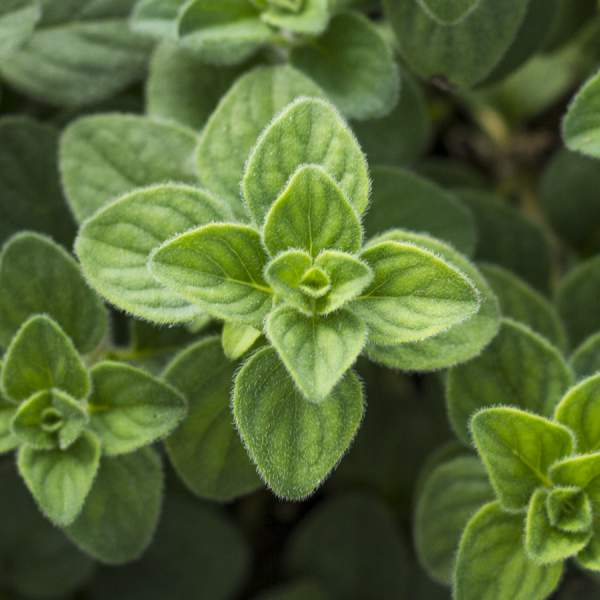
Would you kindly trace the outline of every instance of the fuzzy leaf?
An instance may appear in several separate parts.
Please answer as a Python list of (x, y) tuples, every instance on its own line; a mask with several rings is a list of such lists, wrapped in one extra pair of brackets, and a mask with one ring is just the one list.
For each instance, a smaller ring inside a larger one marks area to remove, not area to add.
[(103, 458), (96, 480), (83, 509), (76, 520), (64, 531), (76, 545), (102, 563), (116, 565), (134, 560), (139, 557), (151, 542), (159, 518), (163, 488), (163, 474), (160, 456), (152, 448), (147, 448), (122, 456)]
[(0, 455), (10, 451), (17, 447), (19, 445), (19, 441), (17, 437), (13, 432), (11, 426), (15, 414), (17, 409), (16, 405), (5, 400), (0, 395)]
[(273, 27), (302, 34), (311, 35), (321, 35), (326, 28), (329, 22), (329, 9), (328, 0), (304, 0), (299, 11), (289, 10), (277, 6), (277, 2), (272, 2), (268, 10), (262, 12), (261, 17), (262, 20)]
[(20, 474), (42, 512), (56, 525), (64, 527), (72, 523), (80, 513), (92, 486), (100, 461), (100, 444), (95, 435), (90, 432), (86, 432), (66, 450), (36, 450), (26, 445), (20, 448), (17, 462)]
[(369, 184), (366, 160), (352, 132), (331, 104), (316, 98), (300, 98), (286, 107), (262, 133), (248, 159), (242, 183), (242, 189), (245, 201), (250, 213), (257, 224), (263, 223), (270, 208), (281, 194), (290, 178), (300, 166), (307, 164), (322, 166), (337, 183), (349, 201), (359, 214), (365, 211), (369, 200)]
[(0, 56), (6, 55), (20, 47), (30, 38), (41, 15), (41, 8), (37, 0), (6, 0), (0, 8)]
[(59, 246), (47, 238), (38, 234), (23, 232), (12, 237), (5, 245), (0, 256), (0, 346), (6, 347), (22, 323), (29, 317), (37, 313), (43, 313), (55, 320), (83, 354), (97, 347), (106, 333), (108, 322), (107, 311), (98, 297), (85, 282), (79, 266), (73, 258)]
[(243, 441), (262, 478), (276, 495), (288, 499), (300, 500), (313, 492), (330, 473), (347, 450), (361, 423), (364, 410), (363, 396), (359, 379), (352, 373), (347, 373), (328, 398), (317, 404), (306, 401), (301, 395), (273, 349), (267, 348), (256, 352), (245, 364), (237, 374), (233, 395), (233, 408), (236, 425)]
[(193, 156), (197, 139), (193, 131), (172, 124), (154, 121), (146, 117), (133, 115), (105, 114), (84, 117), (73, 122), (66, 128), (61, 138), (60, 155), (60, 165), (64, 190), (73, 213), (79, 223), (90, 217), (98, 210), (116, 198), (137, 188), (159, 183), (176, 182), (193, 184), (196, 180), (193, 161)]
[(272, 256), (289, 249), (305, 249), (313, 258), (325, 249), (335, 249), (353, 253), (358, 251), (362, 244), (362, 231), (360, 222), (353, 208), (336, 182), (324, 168), (311, 165), (299, 167), (292, 176), (289, 182), (270, 209), (265, 219), (263, 235), (265, 246)]
[(93, 287), (119, 308), (142, 318), (158, 323), (177, 323), (188, 322), (201, 313), (200, 309), (156, 281), (148, 271), (147, 264), (150, 253), (163, 242), (181, 232), (204, 223), (228, 218), (229, 212), (207, 193), (191, 187), (179, 185), (163, 185), (135, 191), (108, 205), (83, 224), (76, 242), (75, 249), (86, 277)]
[(262, 334), (262, 332), (250, 326), (230, 321), (224, 324), (222, 334), (222, 345), (225, 356), (231, 360), (237, 360), (249, 351)]
[(312, 268), (313, 260), (307, 252), (300, 250), (289, 250), (281, 253), (267, 264), (264, 274), (266, 280), (277, 295), (284, 299), (286, 303), (307, 315), (312, 315), (314, 299), (303, 292), (300, 286), (304, 276)]
[(166, 436), (179, 424), (186, 414), (186, 403), (183, 397), (173, 388), (156, 379), (140, 369), (124, 364), (105, 361), (95, 365), (91, 371), (93, 390), (88, 402), (91, 419), (90, 425), (101, 441), (103, 454), (111, 456), (129, 453)]
[(384, 241), (372, 245), (362, 252), (361, 257), (371, 268), (374, 275), (371, 283), (352, 305), (352, 310), (365, 321), (369, 329), (369, 342), (389, 345), (424, 340), (449, 329), (473, 316), (480, 307), (478, 292), (470, 280), (457, 269), (429, 251), (414, 245), (392, 241)]
[(544, 566), (536, 565), (526, 554), (522, 541), (523, 517), (505, 512), (496, 501), (482, 507), (469, 522), (463, 533), (459, 548), (454, 578), (453, 597), (462, 600), (495, 600), (498, 596), (498, 590), (513, 600), (544, 600), (549, 597), (558, 585), (563, 571), (562, 563)]
[(486, 468), (501, 505), (506, 509), (518, 511), (525, 508), (536, 488), (542, 486), (551, 487), (548, 471), (553, 463), (571, 454), (574, 449), (574, 439), (572, 433), (564, 427), (546, 419), (517, 409), (501, 407), (484, 409), (475, 414), (471, 421), (471, 426), (474, 442)]
[(133, 31), (155, 37), (159, 39), (164, 37), (175, 38), (176, 34), (176, 21), (178, 13), (185, 0), (141, 0), (136, 3), (131, 15), (129, 23)]
[(328, 398), (343, 375), (355, 362), (366, 341), (367, 332), (364, 323), (348, 310), (340, 310), (328, 316), (308, 316), (286, 306), (280, 306), (269, 315), (266, 329), (269, 339), (301, 393), (310, 401), (321, 402)]
[(472, 456), (462, 456), (442, 463), (434, 468), (425, 480), (418, 498), (414, 520), (415, 547), (421, 564), (432, 578), (446, 585), (451, 585), (456, 553), (462, 532), (469, 520), (482, 505), (494, 499), (494, 494), (481, 461)]
[(232, 422), (230, 402), (232, 382), (237, 365), (225, 358), (218, 337), (208, 337), (180, 352), (166, 368), (163, 375), (165, 379), (180, 390), (187, 399), (189, 408), (187, 417), (180, 426), (166, 441), (167, 454), (177, 473), (189, 488), (199, 497), (219, 501), (228, 501), (253, 491), (261, 485), (254, 466), (250, 461)]
[(63, 390), (78, 400), (86, 398), (90, 391), (90, 378), (85, 366), (71, 341), (53, 320), (45, 316), (38, 315), (32, 317), (24, 323), (13, 339), (6, 352), (2, 372), (2, 388), (8, 398), (18, 402), (25, 400), (36, 392), (56, 388)]
[(162, 245), (153, 252), (149, 265), (150, 271), (155, 278), (173, 292), (197, 305), (210, 314), (220, 318), (234, 320), (262, 328), (262, 320), (271, 308), (272, 294), (263, 277), (263, 270), (267, 257), (262, 246), (259, 233), (250, 226), (225, 223), (207, 225), (180, 235)]
[(352, 119), (370, 119), (385, 116), (392, 110), (398, 101), (400, 85), (399, 73), (390, 47), (371, 21), (358, 13), (349, 12), (336, 15), (332, 20), (326, 32), (320, 36), (317, 43), (299, 46), (291, 51), (291, 63), (310, 76), (327, 94), (344, 115)]
[(476, 358), (449, 371), (446, 387), (446, 396), (449, 420), (455, 432), (464, 444), (470, 445), (469, 420), (478, 409), (495, 405), (508, 405), (531, 411), (542, 416), (552, 417), (557, 404), (572, 382), (572, 375), (559, 351), (524, 325), (505, 319), (499, 333), (489, 346)]
[(563, 531), (572, 532), (581, 532), (588, 531), (592, 525), (593, 517), (591, 503), (587, 493), (574, 487), (554, 487), (548, 494), (545, 501), (549, 521), (551, 525)]
[(571, 356), (570, 363), (578, 377), (586, 377), (594, 374), (600, 371), (600, 333), (597, 333), (585, 339), (579, 347), (577, 347)]

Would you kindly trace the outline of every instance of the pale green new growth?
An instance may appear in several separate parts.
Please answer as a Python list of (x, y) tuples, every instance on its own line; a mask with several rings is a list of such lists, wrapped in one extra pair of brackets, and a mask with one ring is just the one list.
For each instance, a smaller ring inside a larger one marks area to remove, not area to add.
[(261, 19), (266, 23), (274, 27), (303, 34), (312, 35), (319, 35), (326, 29), (329, 21), (329, 11), (328, 0), (304, 0), (300, 2), (296, 2), (297, 6), (293, 6), (295, 2), (287, 2), (284, 0), (270, 0), (268, 8), (261, 13)]
[(237, 360), (249, 351), (261, 335), (261, 331), (251, 326), (240, 323), (229, 321), (224, 324), (222, 334), (222, 344), (224, 353), (227, 358), (231, 360)]

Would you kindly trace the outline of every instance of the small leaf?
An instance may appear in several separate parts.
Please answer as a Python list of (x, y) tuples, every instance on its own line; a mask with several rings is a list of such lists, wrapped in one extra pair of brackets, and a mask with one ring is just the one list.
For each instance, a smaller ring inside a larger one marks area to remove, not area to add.
[(166, 440), (166, 447), (169, 458), (177, 473), (188, 487), (199, 497), (219, 501), (228, 501), (251, 492), (260, 487), (261, 483), (232, 423), (230, 400), (232, 383), (237, 364), (226, 360), (218, 337), (208, 337), (194, 344), (177, 355), (165, 369), (163, 377), (182, 392), (187, 399), (189, 408), (187, 417), (173, 434)]
[[(10, 451), (17, 447), (19, 443), (17, 438), (12, 431), (11, 425), (18, 406), (13, 403), (6, 400), (2, 395), (2, 392), (0, 388), (0, 455)], [(0, 360), (0, 376), (1, 378), (2, 364)]]
[(359, 215), (367, 208), (369, 196), (369, 184), (366, 160), (351, 131), (331, 104), (316, 98), (300, 98), (286, 107), (262, 133), (248, 159), (242, 183), (242, 190), (246, 204), (255, 222), (259, 225), (263, 223), (270, 208), (281, 194), (290, 178), (301, 165), (311, 164), (323, 167), (336, 182)]
[(369, 327), (369, 342), (388, 345), (423, 340), (445, 331), (466, 320), (477, 312), (480, 305), (477, 290), (468, 278), (457, 269), (429, 251), (414, 245), (392, 241), (384, 241), (371, 245), (361, 253), (361, 258), (372, 268), (374, 275), (373, 280), (352, 306), (353, 311), (365, 320)]
[(551, 524), (547, 509), (547, 504), (549, 493), (546, 489), (541, 488), (535, 491), (528, 508), (526, 523), (524, 544), (529, 557), (535, 562), (542, 565), (546, 564), (559, 563), (575, 555), (586, 546), (592, 535), (592, 531), (576, 532), (562, 531)]
[(94, 434), (86, 432), (66, 450), (37, 450), (27, 446), (20, 447), (18, 458), (19, 471), (40, 509), (52, 522), (59, 526), (64, 527), (72, 523), (81, 511), (94, 481), (100, 460), (100, 444)]
[(108, 322), (107, 311), (98, 297), (88, 286), (76, 261), (59, 246), (47, 238), (38, 234), (23, 232), (12, 237), (5, 245), (0, 256), (0, 345), (6, 347), (22, 323), (33, 314), (40, 313), (46, 314), (56, 321), (81, 352), (86, 353), (97, 347), (106, 333)]
[(24, 323), (13, 339), (5, 354), (2, 372), (2, 387), (7, 397), (19, 403), (37, 392), (57, 388), (63, 390), (78, 400), (86, 398), (91, 388), (89, 375), (72, 342), (52, 319), (44, 316), (34, 316)]
[(541, 417), (512, 408), (501, 407), (484, 409), (475, 414), (471, 421), (471, 426), (474, 442), (486, 468), (501, 505), (506, 509), (518, 511), (525, 508), (536, 488), (541, 486), (552, 487), (548, 472), (553, 463), (571, 454), (574, 449), (574, 439), (572, 433), (564, 427)]
[(583, 491), (574, 487), (555, 487), (548, 494), (546, 501), (546, 508), (550, 524), (555, 527), (563, 531), (572, 532), (581, 532), (588, 531), (592, 525), (593, 517), (591, 503), (588, 495)]
[(329, 11), (328, 0), (303, 0), (300, 10), (287, 10), (283, 7), (278, 7), (276, 2), (271, 1), (271, 4), (268, 10), (262, 12), (261, 17), (262, 20), (273, 27), (302, 34), (311, 35), (320, 35), (326, 29), (329, 22)]
[(83, 509), (75, 521), (64, 531), (77, 546), (100, 562), (112, 565), (117, 565), (137, 559), (151, 542), (159, 518), (163, 487), (163, 474), (160, 455), (149, 447), (133, 453), (117, 457), (103, 458), (97, 477)]
[(6, 55), (20, 47), (30, 38), (41, 15), (41, 8), (37, 0), (6, 0), (0, 8), (0, 56)]
[(131, 452), (169, 435), (186, 415), (186, 404), (184, 398), (173, 388), (156, 379), (142, 370), (125, 364), (105, 361), (95, 365), (91, 371), (93, 390), (88, 402), (91, 419), (90, 425), (101, 441), (103, 454), (113, 456)]
[(496, 501), (483, 506), (469, 522), (463, 533), (459, 548), (454, 578), (453, 597), (462, 600), (491, 600), (498, 597), (498, 590), (513, 600), (544, 600), (549, 597), (559, 584), (563, 570), (563, 563), (543, 566), (537, 565), (527, 555), (522, 543), (523, 527), (523, 516), (504, 512)]
[(317, 404), (306, 401), (296, 389), (295, 385), (273, 349), (265, 348), (254, 354), (244, 365), (237, 375), (233, 394), (233, 408), (235, 421), (241, 437), (262, 478), (276, 495), (291, 500), (299, 500), (311, 494), (331, 472), (348, 448), (360, 425), (364, 411), (363, 396), (359, 379), (351, 372), (346, 374), (328, 398)]
[(308, 165), (299, 168), (292, 176), (289, 182), (270, 209), (266, 217), (263, 234), (265, 245), (272, 256), (289, 249), (305, 249), (313, 258), (325, 249), (335, 249), (354, 253), (360, 249), (362, 242), (362, 231), (360, 222), (353, 208), (336, 182), (323, 167)]
[(352, 12), (345, 12), (334, 16), (326, 32), (313, 44), (305, 44), (293, 49), (290, 56), (292, 64), (310, 76), (327, 94), (345, 116), (352, 119), (370, 119), (385, 116), (392, 110), (398, 101), (400, 85), (399, 73), (391, 48), (372, 22), (362, 15)]
[(262, 328), (262, 322), (271, 307), (272, 294), (263, 277), (263, 269), (268, 259), (262, 247), (259, 233), (250, 226), (225, 223), (216, 223), (189, 231), (165, 243), (154, 251), (150, 259), (149, 268), (153, 276), (174, 293), (197, 305), (210, 314), (220, 318), (234, 320)]
[(301, 393), (311, 402), (320, 402), (326, 400), (347, 370), (354, 364), (366, 341), (367, 332), (364, 323), (348, 310), (340, 310), (328, 316), (308, 316), (286, 306), (280, 306), (269, 315), (266, 328), (269, 339)]
[(236, 360), (241, 357), (249, 351), (261, 335), (262, 332), (250, 326), (229, 321), (224, 324), (222, 334), (222, 345), (225, 356), (231, 360)]
[(600, 73), (596, 73), (580, 89), (570, 105), (563, 123), (562, 135), (568, 148), (596, 158), (600, 158)]
[(494, 499), (494, 494), (480, 460), (472, 456), (462, 456), (442, 463), (432, 470), (424, 482), (418, 498), (414, 519), (414, 530), (415, 544), (420, 563), (431, 577), (445, 585), (451, 585), (456, 553), (462, 532), (470, 518), (486, 503)]
[(572, 374), (558, 350), (541, 337), (522, 324), (505, 319), (498, 335), (478, 357), (449, 371), (446, 386), (446, 396), (449, 420), (455, 432), (463, 443), (470, 445), (469, 420), (478, 409), (495, 405), (506, 405), (521, 408), (549, 418), (553, 416), (555, 408), (572, 382)]
[(311, 269), (313, 262), (311, 257), (307, 252), (300, 250), (288, 250), (281, 253), (268, 263), (264, 272), (265, 278), (276, 294), (284, 299), (286, 303), (307, 315), (312, 315), (314, 299), (308, 296), (300, 287), (304, 275)]
[(61, 138), (60, 153), (60, 165), (64, 190), (73, 213), (79, 223), (90, 217), (98, 210), (116, 198), (137, 188), (159, 183), (176, 182), (192, 184), (196, 182), (193, 160), (194, 151), (197, 140), (193, 131), (172, 124), (154, 121), (142, 116), (116, 114), (105, 114), (84, 117), (74, 121), (66, 128)]
[(129, 23), (133, 31), (155, 37), (159, 39), (167, 37), (174, 38), (176, 35), (176, 21), (179, 10), (185, 0), (141, 0), (136, 3), (131, 15)]
[(177, 234), (204, 223), (228, 218), (229, 212), (206, 192), (184, 185), (162, 185), (135, 191), (113, 202), (99, 211), (81, 227), (75, 248), (86, 277), (93, 287), (119, 308), (156, 323), (177, 323), (188, 322), (201, 313), (200, 309), (156, 281), (148, 271), (147, 263), (150, 253), (162, 243)]
[(570, 363), (576, 374), (580, 377), (586, 377), (594, 374), (600, 371), (600, 332), (585, 339), (579, 347), (577, 347), (571, 356)]

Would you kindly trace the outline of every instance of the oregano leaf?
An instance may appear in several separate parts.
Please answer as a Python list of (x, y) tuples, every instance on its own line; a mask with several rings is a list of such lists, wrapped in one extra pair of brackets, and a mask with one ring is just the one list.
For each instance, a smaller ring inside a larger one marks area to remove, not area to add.
[(130, 17), (129, 25), (133, 31), (158, 38), (176, 38), (176, 21), (178, 13), (185, 0), (139, 0), (135, 5)]
[[(18, 406), (14, 403), (9, 401), (3, 397), (1, 387), (0, 388), (0, 455), (10, 451), (17, 447), (19, 443), (19, 441), (12, 431), (11, 425)], [(1, 379), (1, 373), (3, 365), (1, 360), (0, 362), (0, 381)]]
[(583, 532), (589, 530), (593, 521), (593, 517), (591, 503), (587, 493), (575, 487), (554, 487), (548, 494), (545, 500), (547, 514), (550, 524), (562, 531), (575, 532)]
[(268, 9), (261, 13), (261, 19), (270, 26), (302, 34), (318, 36), (323, 33), (329, 23), (330, 13), (328, 0), (304, 0), (299, 10), (287, 10), (282, 7), (278, 7), (276, 2), (272, 2)]
[(224, 323), (222, 334), (222, 345), (225, 356), (231, 360), (237, 360), (249, 351), (262, 334), (262, 332), (248, 325), (229, 321)]
[(300, 500), (313, 492), (331, 472), (348, 448), (362, 421), (364, 406), (361, 385), (356, 375), (350, 372), (344, 377), (328, 397), (318, 404), (309, 402), (297, 391), (296, 386), (272, 348), (265, 348), (254, 354), (244, 365), (236, 377), (233, 395), (233, 409), (235, 422), (243, 442), (260, 475), (275, 494), (286, 499)]
[(600, 370), (600, 332), (587, 337), (575, 350), (570, 357), (570, 363), (578, 377), (586, 377), (594, 374)]
[(313, 264), (312, 258), (306, 251), (292, 249), (281, 252), (265, 266), (264, 275), (266, 280), (272, 288), (277, 297), (284, 299), (286, 303), (307, 315), (312, 315), (314, 299), (305, 294), (300, 287), (302, 279), (311, 268)]
[(0, 56), (8, 55), (12, 51), (20, 47), (28, 40), (41, 16), (41, 8), (38, 0), (6, 0), (0, 10)]

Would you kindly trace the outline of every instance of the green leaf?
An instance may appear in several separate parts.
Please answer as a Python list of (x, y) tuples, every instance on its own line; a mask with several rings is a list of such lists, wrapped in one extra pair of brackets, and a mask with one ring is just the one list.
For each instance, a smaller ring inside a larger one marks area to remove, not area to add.
[(117, 307), (140, 317), (156, 323), (181, 323), (190, 321), (201, 313), (200, 309), (156, 281), (148, 271), (147, 264), (150, 253), (162, 243), (177, 234), (204, 223), (228, 218), (229, 212), (206, 192), (184, 185), (162, 185), (135, 191), (113, 202), (99, 211), (81, 227), (75, 248), (86, 277), (93, 287)]
[(310, 76), (327, 94), (343, 114), (349, 118), (362, 120), (382, 117), (388, 114), (398, 102), (400, 85), (400, 78), (392, 50), (371, 21), (357, 13), (348, 12), (336, 15), (331, 21), (327, 30), (314, 44), (304, 44), (293, 49), (290, 57), (292, 64)]
[(595, 73), (583, 86), (578, 92), (570, 105), (564, 120), (562, 130), (563, 139), (568, 148), (596, 158), (600, 158), (600, 73)]
[(154, 121), (144, 116), (113, 114), (85, 116), (73, 122), (66, 128), (61, 138), (60, 155), (60, 165), (64, 190), (73, 213), (79, 223), (90, 217), (98, 210), (116, 198), (137, 188), (160, 183), (196, 183), (193, 155), (197, 139), (193, 131), (172, 124)]
[(21, 232), (7, 241), (0, 256), (0, 346), (6, 347), (23, 322), (36, 313), (43, 313), (55, 320), (82, 353), (89, 352), (98, 346), (106, 334), (108, 322), (107, 311), (98, 297), (88, 286), (76, 261), (59, 246), (47, 238), (38, 234)]
[(482, 505), (494, 499), (494, 494), (480, 460), (472, 456), (462, 456), (442, 463), (428, 474), (418, 498), (414, 519), (414, 533), (416, 550), (421, 564), (432, 578), (445, 585), (451, 585), (456, 553), (462, 532), (470, 519)]
[[(301, 34), (312, 35), (321, 35), (326, 28), (329, 22), (329, 9), (328, 0), (304, 0), (299, 10), (287, 10), (282, 6), (277, 6), (277, 0), (271, 0), (269, 8), (261, 14), (261, 19), (266, 23), (274, 27)], [(279, 4), (285, 4), (285, 0)]]
[(299, 524), (292, 533), (285, 555), (286, 570), (296, 576), (311, 576), (319, 582), (329, 599), (361, 600), (368, 598), (406, 598), (406, 582), (412, 575), (406, 549), (398, 530), (394, 516), (384, 502), (366, 493), (354, 492), (332, 497), (317, 505)]
[(231, 360), (236, 360), (241, 357), (252, 348), (263, 332), (250, 326), (230, 321), (224, 323), (221, 340), (224, 353), (227, 358)]
[(115, 565), (131, 561), (139, 557), (151, 542), (159, 518), (163, 488), (163, 474), (160, 455), (149, 447), (133, 453), (117, 457), (103, 458), (96, 479), (83, 509), (75, 521), (64, 531), (77, 546), (100, 562)]
[(592, 535), (592, 531), (569, 532), (560, 530), (551, 524), (547, 508), (550, 493), (545, 489), (539, 488), (534, 494), (529, 505), (526, 522), (524, 544), (529, 557), (535, 562), (542, 565), (562, 562), (564, 560), (575, 555), (586, 546)]
[(204, 126), (221, 98), (228, 90), (242, 70), (238, 68), (227, 69), (206, 64), (191, 51), (165, 39), (156, 49), (151, 59), (146, 87), (146, 112), (150, 117), (174, 121), (198, 131)]
[[(10, 451), (17, 447), (19, 443), (19, 441), (12, 431), (11, 425), (18, 406), (4, 398), (0, 388), (0, 455)], [(0, 381), (1, 379), (1, 373), (3, 365), (0, 359)]]
[(365, 227), (368, 235), (373, 236), (388, 230), (393, 226), (429, 234), (451, 244), (458, 250), (468, 255), (473, 253), (476, 241), (475, 223), (468, 209), (462, 205), (458, 198), (435, 184), (407, 170), (393, 167), (376, 167), (371, 170), (373, 182), (372, 194), (373, 200), (365, 219)]
[(585, 492), (574, 487), (556, 487), (548, 493), (546, 500), (546, 508), (550, 524), (555, 527), (563, 531), (572, 532), (581, 532), (589, 530), (592, 524), (593, 517), (591, 503), (589, 497)]
[(271, 207), (265, 218), (263, 235), (265, 246), (272, 256), (289, 249), (305, 249), (313, 258), (325, 249), (335, 249), (353, 253), (358, 251), (362, 244), (362, 228), (358, 217), (343, 191), (325, 169), (319, 166), (308, 165), (299, 167), (293, 174), (287, 185)]
[[(300, 286), (304, 276), (312, 267), (313, 261), (310, 255), (305, 251), (292, 249), (282, 252), (267, 264), (264, 274), (266, 280), (276, 294), (287, 303), (307, 315), (312, 315), (315, 299), (305, 293)], [(332, 286), (329, 281), (329, 288)]]
[(600, 370), (600, 332), (585, 339), (575, 350), (571, 356), (570, 363), (578, 377), (586, 377), (594, 374)]
[(254, 466), (250, 461), (233, 425), (230, 405), (232, 381), (238, 364), (226, 359), (218, 337), (207, 337), (179, 353), (166, 368), (163, 374), (165, 379), (180, 390), (187, 399), (189, 408), (187, 417), (180, 426), (166, 441), (166, 447), (169, 458), (177, 473), (188, 487), (200, 497), (218, 501), (228, 501), (251, 492), (261, 485)]
[(57, 166), (58, 133), (54, 128), (24, 116), (0, 118), (0, 243), (15, 233), (24, 229), (31, 229), (49, 234), (58, 242), (70, 247), (75, 232), (73, 221), (64, 202)]
[(20, 402), (37, 392), (57, 388), (66, 392), (78, 400), (86, 398), (91, 388), (89, 375), (72, 342), (52, 319), (39, 315), (32, 317), (24, 323), (13, 339), (6, 352), (2, 372), (2, 388), (8, 398)]
[(228, 65), (237, 64), (249, 58), (273, 38), (273, 33), (269, 27), (260, 20), (257, 10), (247, 0), (189, 0), (179, 12), (177, 27), (180, 43), (191, 50), (206, 62), (217, 65)]
[[(240, 181), (243, 175), (246, 161), (260, 134), (280, 111), (298, 96), (322, 96), (323, 92), (309, 79), (291, 67), (280, 65), (269, 67), (258, 67), (240, 77), (218, 104), (217, 108), (208, 121), (200, 139), (197, 154), (198, 174), (201, 184), (228, 202), (237, 217), (247, 217), (240, 195)], [(245, 115), (242, 121), (237, 116), (241, 114)]]
[(90, 425), (100, 439), (104, 455), (113, 456), (131, 452), (169, 435), (186, 415), (186, 403), (183, 397), (172, 387), (156, 379), (142, 370), (128, 365), (109, 361), (104, 361), (94, 366), (91, 372), (93, 391), (88, 402), (91, 420)]
[(263, 132), (248, 158), (242, 183), (242, 189), (245, 201), (250, 213), (257, 224), (263, 223), (270, 208), (282, 193), (288, 181), (300, 166), (307, 164), (322, 166), (336, 182), (359, 214), (365, 211), (369, 198), (369, 183), (366, 160), (352, 132), (331, 104), (316, 98), (300, 98), (285, 108)]
[(317, 402), (326, 401), (346, 371), (354, 364), (366, 341), (367, 331), (364, 322), (348, 310), (340, 310), (327, 316), (308, 316), (284, 305), (274, 310), (268, 317), (266, 329), (269, 339), (301, 393), (310, 401)]
[(276, 495), (287, 499), (299, 500), (311, 494), (331, 472), (348, 448), (360, 425), (364, 410), (363, 396), (359, 379), (352, 373), (347, 373), (328, 398), (317, 404), (306, 401), (298, 391), (273, 349), (265, 348), (254, 354), (244, 365), (237, 375), (233, 394), (233, 409), (236, 425), (243, 441), (262, 478)]
[(20, 47), (30, 38), (41, 15), (41, 8), (37, 0), (6, 0), (0, 10), (0, 56), (4, 56)]
[(590, 453), (600, 451), (600, 373), (597, 373), (569, 389), (556, 408), (554, 419), (569, 428), (575, 435), (577, 441), (576, 448), (579, 453)]
[(490, 284), (500, 302), (501, 310), (505, 316), (523, 323), (529, 326), (536, 332), (544, 336), (560, 350), (565, 350), (567, 344), (566, 339), (566, 332), (555, 308), (547, 299), (514, 274), (504, 268), (489, 264), (479, 264), (480, 270)]
[(365, 321), (369, 329), (369, 342), (389, 345), (424, 340), (449, 329), (468, 319), (477, 312), (480, 306), (478, 291), (468, 278), (456, 268), (428, 250), (412, 244), (389, 240), (371, 244), (360, 256), (371, 268), (374, 274), (372, 282), (352, 305), (352, 310)]
[(477, 289), (481, 302), (479, 311), (468, 320), (427, 340), (391, 346), (371, 344), (367, 345), (367, 355), (373, 360), (392, 368), (414, 371), (429, 371), (450, 367), (473, 358), (478, 355), (497, 333), (500, 325), (500, 316), (498, 302), (489, 285), (473, 265), (463, 256), (446, 244), (428, 236), (400, 230), (394, 230), (370, 242), (374, 244), (380, 241), (393, 240), (402, 243), (412, 243), (427, 249), (446, 260), (466, 275)]
[(99, 466), (101, 450), (99, 441), (91, 432), (85, 433), (66, 450), (37, 450), (26, 445), (20, 448), (18, 456), (18, 466), (20, 474), (42, 512), (56, 525), (64, 527), (72, 523), (80, 513), (91, 489)]
[(529, 501), (536, 488), (541, 486), (552, 487), (548, 472), (553, 463), (571, 454), (574, 449), (574, 436), (568, 429), (549, 420), (520, 410), (506, 407), (497, 407), (484, 409), (476, 413), (471, 420), (471, 426), (474, 442), (486, 468), (501, 505), (507, 510), (519, 511), (526, 508)]
[(470, 521), (465, 529), (460, 543), (454, 577), (453, 596), (461, 600), (492, 600), (498, 597), (498, 591), (502, 589), (502, 596), (514, 600), (544, 600), (550, 596), (560, 582), (563, 570), (562, 563), (543, 566), (535, 564), (527, 555), (522, 543), (523, 527), (523, 517), (505, 512), (496, 501), (483, 506)]
[(572, 375), (560, 352), (539, 335), (520, 323), (504, 319), (499, 333), (487, 348), (476, 358), (449, 371), (446, 386), (446, 396), (449, 420), (455, 432), (463, 443), (470, 445), (469, 420), (479, 408), (496, 405), (506, 405), (524, 409), (549, 418), (553, 416), (556, 406), (572, 382)]
[(136, 3), (131, 15), (129, 23), (130, 27), (133, 31), (155, 37), (159, 39), (164, 37), (175, 38), (176, 34), (176, 21), (178, 13), (185, 0), (141, 0)]
[(596, 304), (598, 287), (600, 283), (600, 256), (596, 256), (579, 264), (566, 274), (561, 280), (556, 295), (556, 299), (559, 312), (567, 329), (570, 341), (575, 345), (579, 345), (589, 336), (600, 330), (600, 314), (591, 308)]
[(262, 322), (271, 307), (272, 294), (263, 277), (263, 269), (268, 259), (262, 246), (259, 233), (253, 228), (246, 225), (226, 223), (215, 223), (184, 233), (165, 243), (152, 253), (149, 264), (150, 271), (157, 280), (178, 295), (197, 305), (210, 314), (220, 318), (234, 320), (262, 328)]

